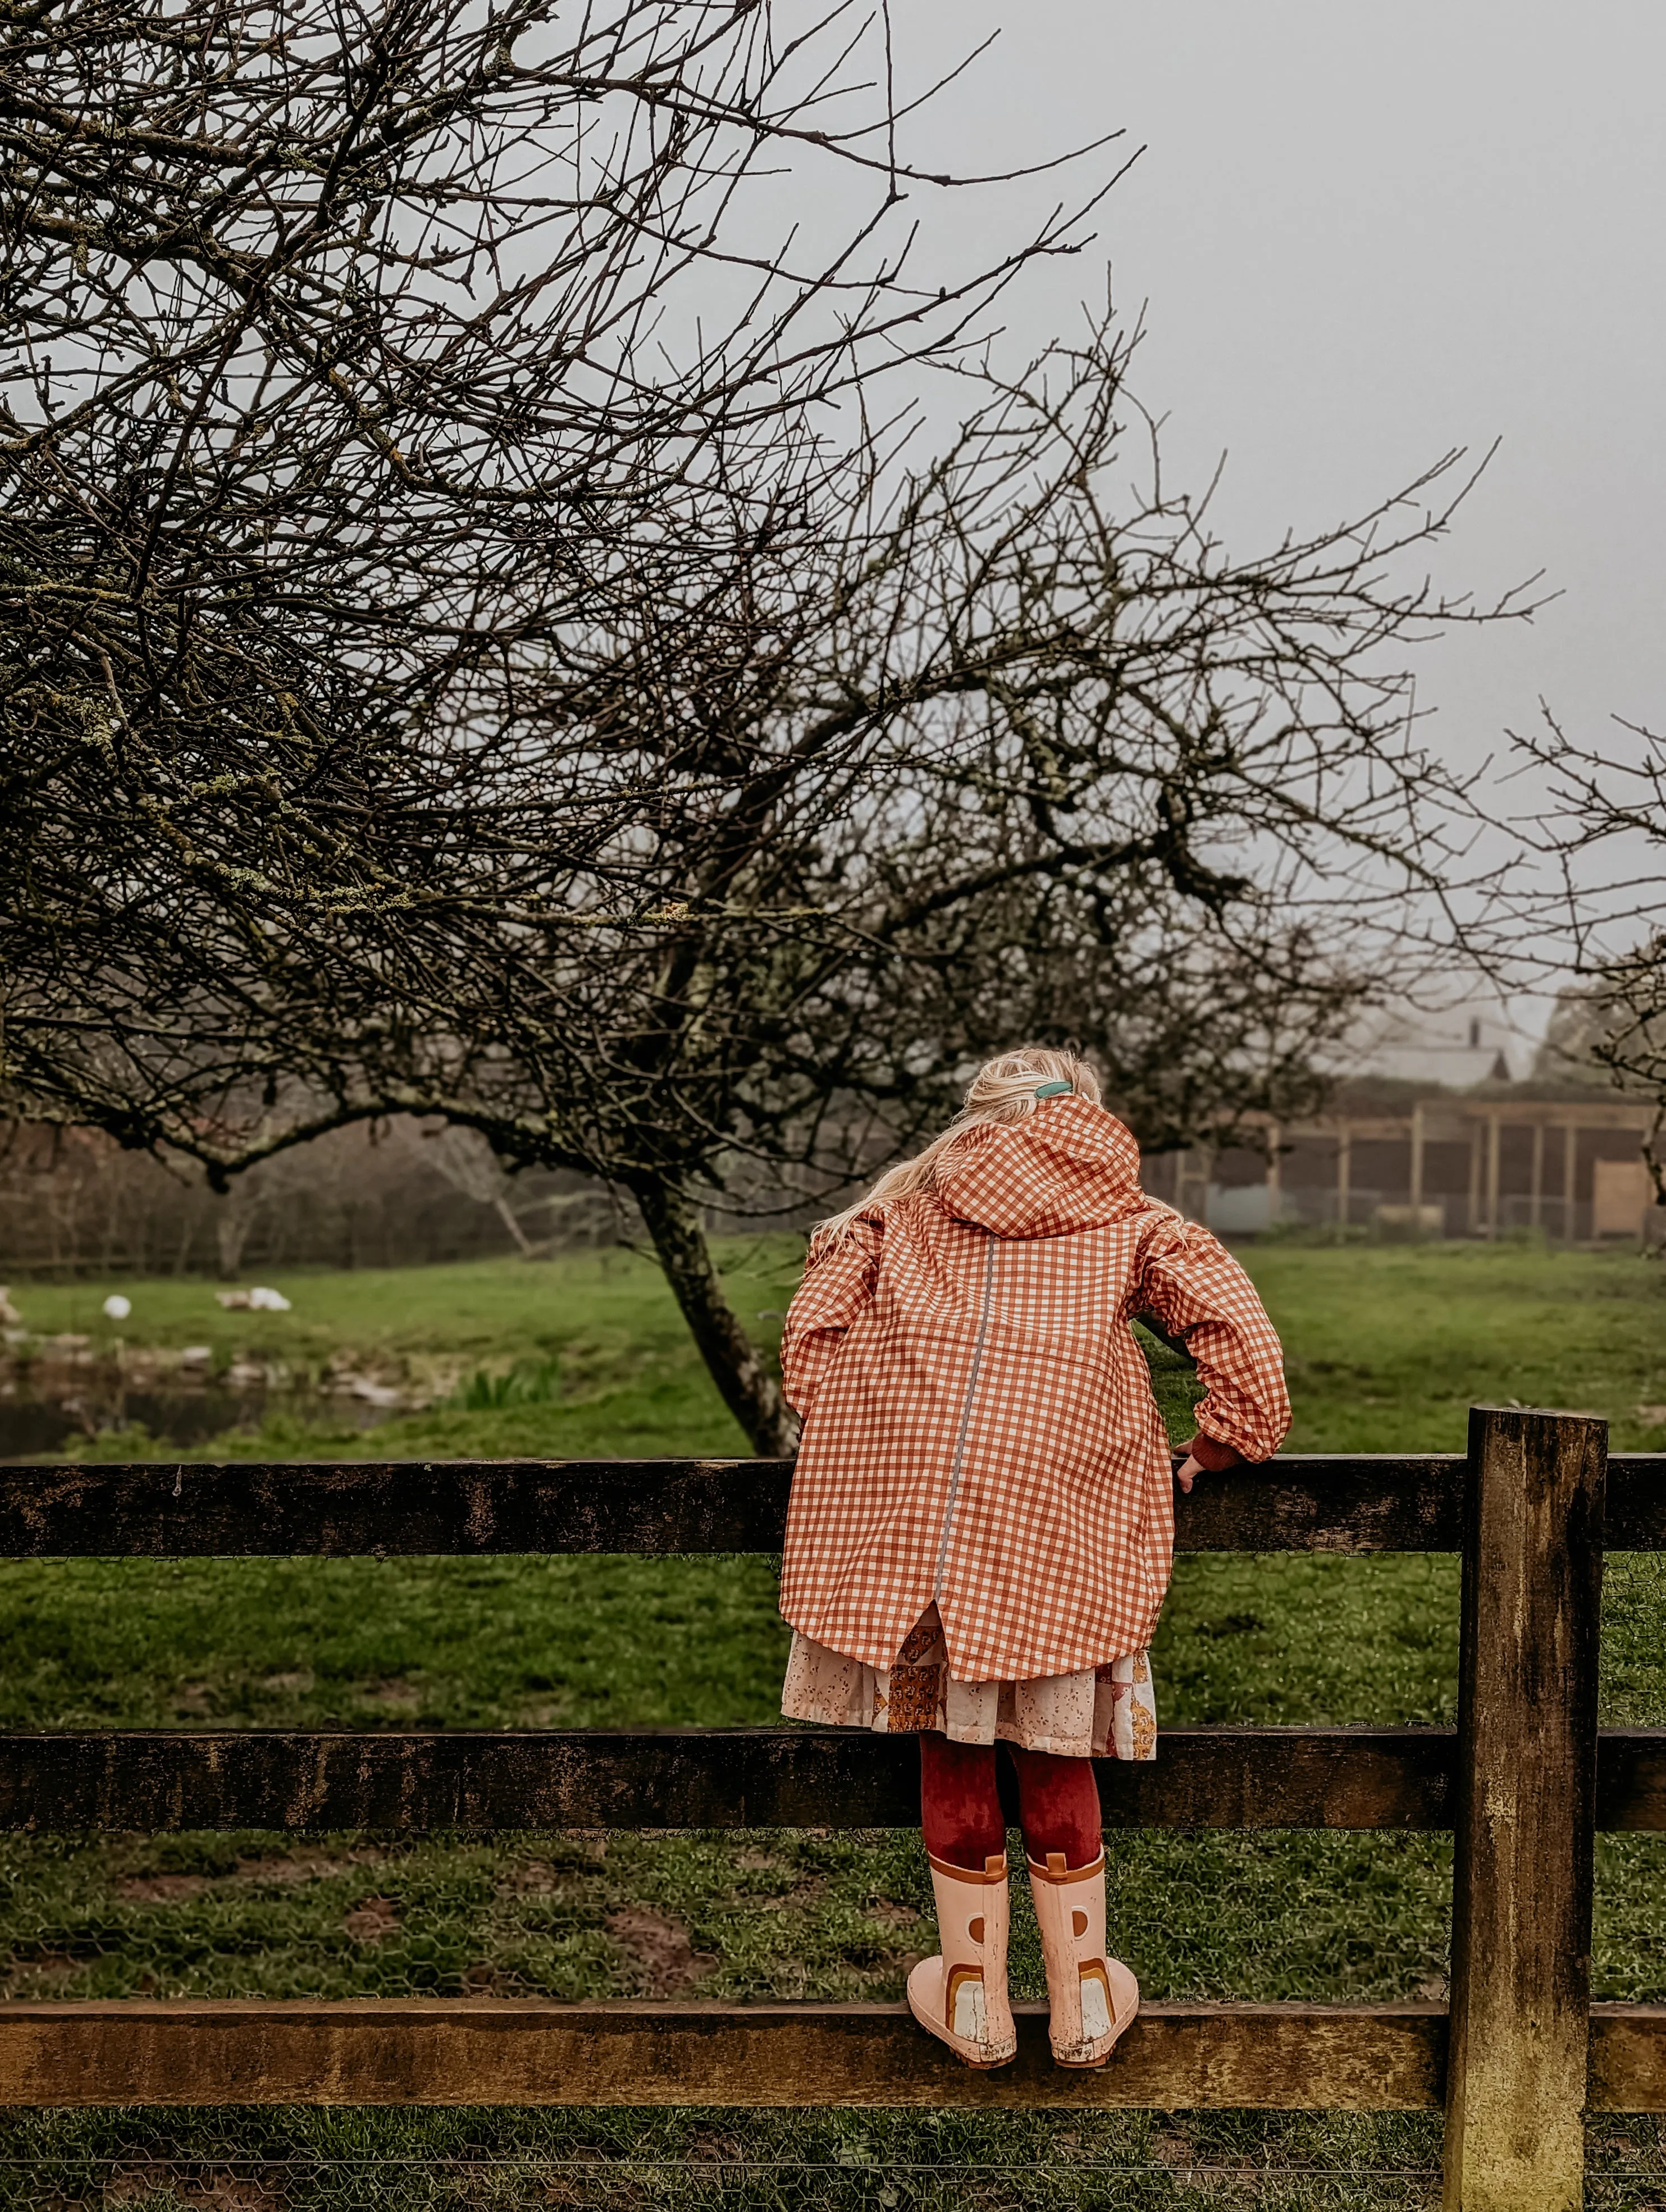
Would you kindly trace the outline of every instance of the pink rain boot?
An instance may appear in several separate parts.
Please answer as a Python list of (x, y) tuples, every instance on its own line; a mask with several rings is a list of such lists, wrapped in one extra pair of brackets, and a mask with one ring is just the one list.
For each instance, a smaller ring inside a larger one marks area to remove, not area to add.
[(1105, 1955), (1105, 1860), (1103, 1851), (1089, 1867), (1069, 1870), (1063, 1852), (1049, 1851), (1045, 1867), (1029, 1861), (1032, 1896), (1042, 1942), (1050, 2007), (1049, 2037), (1057, 2064), (1088, 2068), (1102, 2065), (1139, 2010), (1137, 1979), (1125, 1965)]
[(915, 2020), (970, 2065), (989, 2069), (1010, 2063), (1016, 2056), (1016, 2034), (1007, 1991), (1007, 1954), (1010, 1911), (1007, 1861), (1004, 1853), (988, 1856), (982, 1874), (955, 1867), (928, 1853), (942, 1948), (940, 1954), (919, 1962), (909, 1974), (906, 1995)]

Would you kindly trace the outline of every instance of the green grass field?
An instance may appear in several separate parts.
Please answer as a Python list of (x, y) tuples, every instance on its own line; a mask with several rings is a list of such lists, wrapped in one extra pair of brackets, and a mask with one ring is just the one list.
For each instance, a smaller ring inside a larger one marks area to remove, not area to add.
[[(221, 1371), (240, 1357), (283, 1364), (302, 1383), (345, 1352), (366, 1371), (448, 1393), (459, 1379), (555, 1371), (555, 1395), (499, 1408), (435, 1407), (371, 1432), (316, 1428), (303, 1438), (282, 1427), (207, 1448), (206, 1455), (277, 1456), (281, 1449), (409, 1456), (608, 1451), (620, 1455), (745, 1450), (741, 1437), (702, 1370), (670, 1294), (650, 1260), (612, 1250), (536, 1265), (506, 1261), (423, 1269), (279, 1276), (275, 1285), (293, 1298), (289, 1314), (222, 1312), (210, 1285), (198, 1279), (32, 1285), (15, 1293), (32, 1330), (84, 1332), (100, 1344), (208, 1345)], [(1573, 1404), (1607, 1415), (1617, 1449), (1666, 1447), (1666, 1268), (1633, 1255), (1561, 1252), (1527, 1242), (1394, 1248), (1249, 1248), (1244, 1255), (1286, 1344), (1296, 1415), (1289, 1449), (1462, 1449), (1467, 1407), (1476, 1401)], [(773, 1236), (730, 1243), (724, 1253), (733, 1303), (762, 1340), (774, 1341), (797, 1274), (799, 1242)], [(99, 1310), (112, 1289), (131, 1297), (132, 1319), (112, 1326)], [(123, 1438), (100, 1447), (106, 1456), (138, 1456), (143, 1443)]]
[[(0, 1923), (10, 1995), (506, 1993), (896, 1996), (909, 1960), (931, 1946), (929, 1884), (911, 1837), (513, 1837), (489, 1844), (247, 1835), (0, 1839)], [(785, 1644), (769, 1560), (21, 1561), (0, 1566), (0, 1726), (559, 1726), (766, 1723), (775, 1717)], [(290, 2115), (287, 2141), (331, 2168), (305, 2202), (1157, 2206), (1422, 2204), (1428, 2182), (1388, 2174), (1438, 2159), (1438, 2130), (1403, 2118), (1128, 2118), (1001, 2122), (903, 2116), (433, 2116)], [(223, 1314), (201, 1282), (134, 1283), (127, 1340), (281, 1362), (299, 1384), (345, 1352), (359, 1369), (448, 1397), (373, 1431), (291, 1414), (198, 1449), (196, 1457), (484, 1457), (743, 1451), (655, 1272), (629, 1254), (280, 1280), (291, 1314)], [(1526, 1245), (1388, 1249), (1268, 1248), (1246, 1255), (1288, 1347), (1298, 1449), (1459, 1449), (1475, 1400), (1577, 1406), (1607, 1414), (1620, 1447), (1666, 1448), (1666, 1271), (1632, 1256), (1560, 1254)], [(1152, 1996), (1386, 1999), (1443, 1990), (1450, 1852), (1439, 1837), (1119, 1835), (1111, 1938)], [(1170, 1723), (1450, 1721), (1456, 1688), (1455, 1560), (1184, 1558), (1155, 1651), (1161, 1714)], [(1603, 1841), (1595, 1966), (1599, 1995), (1666, 2002), (1665, 1852), (1653, 1837)], [(1616, 1558), (1608, 1567), (1603, 1703), (1611, 1721), (1666, 1723), (1666, 1578), (1653, 1558)], [(797, 1248), (779, 1238), (730, 1249), (731, 1290), (744, 1315), (778, 1316), (791, 1294)], [(100, 2156), (117, 2121), (70, 2115), (13, 2123), (0, 2153)], [(103, 1285), (30, 1288), (21, 1300), (33, 1329), (102, 1334)], [(180, 2148), (222, 2141), (248, 2158), (272, 2139), (271, 2117), (168, 2122)], [(1607, 2166), (1660, 2167), (1653, 2124), (1599, 2130), (1593, 2154)], [(1660, 2178), (1593, 2185), (1592, 2204), (1666, 2203)], [(490, 2147), (496, 2194), (480, 2199), (457, 2160), (462, 2141)], [(1015, 1984), (1041, 1993), (1032, 1927), (1019, 1905)], [(88, 1445), (101, 1458), (179, 1455), (131, 1433)], [(344, 2194), (351, 2155), (372, 2159), (391, 2195)], [(1177, 1433), (1187, 1400), (1172, 1370), (1161, 1376)], [(592, 2160), (569, 2195), (561, 2160)]]

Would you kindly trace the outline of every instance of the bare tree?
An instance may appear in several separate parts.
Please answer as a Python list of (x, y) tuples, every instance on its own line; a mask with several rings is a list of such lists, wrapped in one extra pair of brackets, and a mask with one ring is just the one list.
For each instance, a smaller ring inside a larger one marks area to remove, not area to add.
[[(447, 1185), (477, 1205), (487, 1207), (497, 1217), (522, 1259), (548, 1256), (559, 1236), (563, 1242), (617, 1237), (618, 1210), (606, 1193), (592, 1187), (543, 1191), (515, 1205), (517, 1177), (477, 1127), (448, 1122), (424, 1131), (425, 1160)], [(544, 1217), (544, 1234), (536, 1238), (528, 1233), (527, 1223), (535, 1214)]]
[[(99, 0), (20, 18), (3, 66), (9, 306), (28, 339), (0, 433), (0, 690), (5, 712), (4, 1106), (190, 1154), (222, 1179), (342, 1123), (403, 1110), (477, 1130), (502, 1159), (595, 1174), (635, 1201), (724, 1398), (761, 1450), (792, 1442), (777, 1384), (721, 1292), (702, 1207), (726, 1188), (824, 1190), (943, 1113), (970, 1052), (1037, 1031), (1096, 1043), (1137, 1121), (1170, 1141), (1235, 1103), (1295, 1099), (1359, 992), (1359, 930), (1410, 888), (1439, 886), (1456, 787), (1417, 744), (1403, 653), (1444, 621), (1481, 617), (1399, 577), (1449, 516), (1451, 461), (1359, 521), (1234, 560), (1196, 506), (1164, 486), (1112, 324), (1009, 376), (963, 348), (967, 317), (1021, 253), (958, 285), (915, 289), (867, 226), (813, 268), (733, 246), (735, 197), (764, 145), (818, 137), (830, 158), (876, 162), (884, 217), (901, 182), (886, 135), (826, 132), (805, 45), (776, 46), (765, 10), (624, 1), (556, 53), (543, 13), (494, 16), (423, 1), (336, 33), (333, 15), (122, 15)], [(900, 352), (960, 382), (962, 428), (934, 452), (872, 403), (875, 376)], [(676, 328), (677, 282), (741, 271), (751, 287), (721, 340)]]
[[(77, 786), (95, 811), (110, 773), (130, 781), (143, 825), (212, 867), (192, 811), (209, 780), (218, 813), (263, 812), (289, 780), (337, 786), (330, 872), (349, 866), (356, 809), (380, 800), (338, 748), (374, 740), (394, 764), (413, 730), (504, 717), (534, 728), (568, 623), (589, 620), (611, 589), (635, 590), (644, 551), (660, 574), (702, 562), (702, 503), (774, 497), (779, 425), (866, 383), (885, 365), (953, 355), (977, 311), (1024, 260), (1069, 242), (1067, 218), (960, 281), (922, 289), (910, 280), (900, 208), (909, 178), (887, 151), (887, 118), (840, 74), (858, 23), (840, 3), (785, 38), (758, 0), (618, 0), (573, 18), (547, 0), (386, 0), (386, 4), (48, 2), (12, 10), (0, 31), (0, 181), (8, 349), (0, 365), (0, 564), (16, 800), (49, 775), (70, 832)], [(810, 156), (874, 188), (822, 258), (766, 239), (756, 197), (785, 159)], [(632, 799), (571, 792), (560, 835), (588, 852)]]
[(523, 1258), (532, 1256), (535, 1248), (509, 1200), (508, 1181), (502, 1162), (477, 1131), (464, 1126), (447, 1125), (435, 1133), (430, 1148), (433, 1164), (446, 1182), (477, 1204), (492, 1208)]

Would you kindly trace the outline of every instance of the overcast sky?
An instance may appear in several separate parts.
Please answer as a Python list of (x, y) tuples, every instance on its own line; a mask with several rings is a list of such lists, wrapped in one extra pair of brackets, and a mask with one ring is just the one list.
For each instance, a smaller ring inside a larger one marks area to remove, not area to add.
[[(1361, 507), (1452, 446), (1503, 445), (1444, 556), (1442, 581), (1493, 589), (1541, 568), (1563, 596), (1528, 629), (1468, 637), (1428, 660), (1423, 698), (1439, 710), (1431, 734), (1456, 758), (1479, 759), (1545, 695), (1572, 728), (1595, 736), (1610, 714), (1665, 724), (1666, 416), (1666, 6), (1659, 0), (892, 0), (902, 77), (914, 82), (1000, 23), (998, 45), (915, 131), (910, 149), (965, 169), (1047, 154), (1120, 126), (1140, 157), (1103, 210), (1094, 253), (1031, 280), (1018, 319), (1061, 329), (1110, 264), (1117, 300), (1149, 326), (1134, 380), (1146, 404), (1167, 415), (1170, 464), (1200, 479), (1224, 450), (1229, 465), (1218, 513), (1234, 546)], [(947, 219), (970, 243), (990, 213), (970, 196), (955, 197)], [(1024, 205), (1011, 191), (1000, 202), (1003, 223)]]

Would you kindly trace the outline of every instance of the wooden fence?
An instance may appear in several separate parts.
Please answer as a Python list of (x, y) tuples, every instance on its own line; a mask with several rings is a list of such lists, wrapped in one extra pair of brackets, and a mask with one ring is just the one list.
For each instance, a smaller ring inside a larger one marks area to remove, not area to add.
[[(1458, 1728), (1167, 1729), (1154, 1765), (1098, 1765), (1107, 1826), (1447, 1829), (1456, 1837), (1451, 2005), (1149, 2004), (1104, 2072), (1072, 2074), (1051, 2065), (1042, 2008), (1020, 2008), (1018, 2062), (994, 2074), (965, 2069), (916, 2030), (900, 2005), (525, 2002), (489, 1999), (10, 2002), (0, 2006), (0, 2101), (15, 2105), (307, 2103), (1446, 2108), (1447, 2212), (1559, 2212), (1580, 2202), (1583, 2111), (1666, 2111), (1666, 2008), (1588, 2002), (1594, 1830), (1666, 1828), (1666, 1731), (1596, 1727), (1602, 1549), (1666, 1549), (1666, 1455), (1606, 1455), (1604, 1424), (1583, 1416), (1477, 1408), (1468, 1455), (1291, 1456), (1205, 1484), (1177, 1504), (1180, 1550), (1462, 1553), (1462, 1625)], [(621, 1829), (912, 1826), (917, 1817), (917, 1758), (911, 1737), (772, 1729), (558, 1732), (104, 1731), (0, 1735), (0, 1826), (40, 1832), (240, 1828), (494, 1831), (579, 1826)], [(790, 1467), (764, 1461), (0, 1468), (0, 1551), (16, 1556), (774, 1553), (781, 1542)]]

